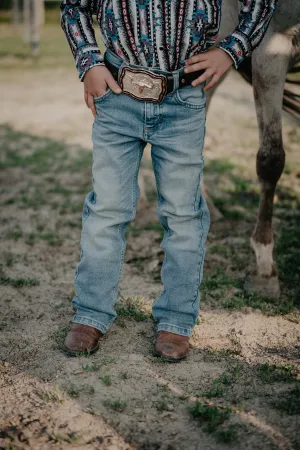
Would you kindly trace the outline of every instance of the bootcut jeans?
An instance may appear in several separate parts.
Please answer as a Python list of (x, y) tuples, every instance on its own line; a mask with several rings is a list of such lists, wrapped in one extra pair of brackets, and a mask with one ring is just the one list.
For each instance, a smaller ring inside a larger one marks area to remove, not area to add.
[[(165, 255), (161, 273), (163, 291), (153, 303), (153, 315), (157, 325), (157, 331), (163, 330), (190, 337), (198, 316), (200, 307), (200, 285), (202, 277), (206, 241), (210, 220), (207, 205), (200, 191), (200, 183), (203, 167), (203, 149), (206, 113), (203, 85), (197, 87), (187, 86), (178, 90), (179, 71), (174, 71), (175, 83), (174, 90), (159, 104), (138, 101), (124, 94), (115, 94), (109, 89), (101, 96), (95, 99), (97, 113), (93, 125), (92, 133), (93, 149), (93, 190), (86, 195), (82, 215), (81, 252), (75, 273), (75, 296), (71, 302), (76, 312), (72, 322), (92, 326), (106, 334), (116, 317), (114, 306), (117, 300), (119, 283), (126, 245), (125, 236), (126, 227), (135, 216), (139, 196), (138, 177), (139, 166), (146, 143), (152, 144), (151, 154), (158, 195), (157, 213), (164, 230), (164, 237), (161, 245)], [(120, 67), (125, 63), (116, 55), (107, 50), (108, 60)], [(165, 74), (161, 69), (155, 72)]]

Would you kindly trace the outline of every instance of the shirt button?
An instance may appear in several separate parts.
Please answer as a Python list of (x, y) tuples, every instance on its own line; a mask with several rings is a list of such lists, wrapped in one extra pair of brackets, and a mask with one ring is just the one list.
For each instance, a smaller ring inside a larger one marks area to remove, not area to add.
[(160, 48), (159, 46), (159, 50), (164, 50), (164, 47), (161, 46)]

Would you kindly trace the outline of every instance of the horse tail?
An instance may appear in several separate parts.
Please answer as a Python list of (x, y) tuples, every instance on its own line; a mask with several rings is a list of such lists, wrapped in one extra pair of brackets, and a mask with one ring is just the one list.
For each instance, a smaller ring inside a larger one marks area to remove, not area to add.
[[(287, 74), (285, 83), (283, 99), (283, 109), (289, 113), (297, 119), (300, 120), (300, 64), (298, 61), (289, 71)], [(239, 67), (238, 72), (248, 83), (252, 84), (252, 65), (251, 58), (246, 58)]]

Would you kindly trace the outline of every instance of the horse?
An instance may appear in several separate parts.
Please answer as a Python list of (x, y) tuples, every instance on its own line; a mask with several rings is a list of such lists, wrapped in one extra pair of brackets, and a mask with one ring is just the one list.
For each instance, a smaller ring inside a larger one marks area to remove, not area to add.
[[(244, 60), (238, 69), (242, 77), (253, 85), (254, 98), (259, 132), (259, 148), (256, 160), (256, 169), (260, 185), (260, 200), (256, 224), (250, 241), (256, 257), (256, 268), (247, 281), (247, 290), (258, 293), (266, 297), (273, 297), (277, 298), (281, 295), (277, 269), (273, 258), (274, 238), (272, 227), (273, 205), (276, 186), (284, 169), (285, 161), (285, 154), (282, 137), (282, 112), (283, 108), (300, 120), (300, 97), (292, 88), (294, 83), (300, 85), (300, 81), (291, 81), (289, 73), (300, 72), (300, 0), (279, 0), (276, 10), (272, 18), (268, 29), (260, 45), (253, 51), (252, 55)], [(233, 31), (238, 23), (240, 0), (224, 0), (223, 5), (220, 34), (218, 42)], [(208, 108), (216, 87), (207, 92), (207, 106)]]

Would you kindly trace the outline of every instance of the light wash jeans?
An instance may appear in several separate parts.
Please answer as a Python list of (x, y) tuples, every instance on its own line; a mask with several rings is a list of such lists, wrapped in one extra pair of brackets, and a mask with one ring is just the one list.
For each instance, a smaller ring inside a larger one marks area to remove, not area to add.
[[(76, 312), (72, 322), (93, 326), (105, 334), (116, 317), (114, 306), (117, 299), (119, 282), (126, 244), (124, 235), (127, 226), (135, 216), (137, 203), (139, 198), (138, 173), (141, 159), (146, 142), (152, 145), (152, 159), (158, 194), (157, 214), (164, 229), (164, 238), (161, 245), (165, 253), (161, 274), (164, 289), (153, 304), (153, 314), (157, 324), (157, 331), (163, 330), (190, 337), (199, 313), (200, 303), (199, 289), (202, 276), (206, 240), (209, 227), (209, 212), (205, 201), (200, 192), (200, 182), (203, 166), (202, 154), (205, 131), (205, 97), (202, 86), (195, 87), (187, 86), (178, 90), (178, 70), (175, 74), (176, 88), (159, 104), (137, 101), (124, 94), (115, 94), (110, 90), (95, 100), (97, 113), (93, 126), (92, 136), (93, 144), (93, 190), (86, 196), (82, 215), (81, 256), (75, 272), (75, 296), (72, 302)], [(122, 59), (110, 52), (106, 52), (111, 62), (121, 65)], [(157, 69), (156, 73), (165, 73)]]

